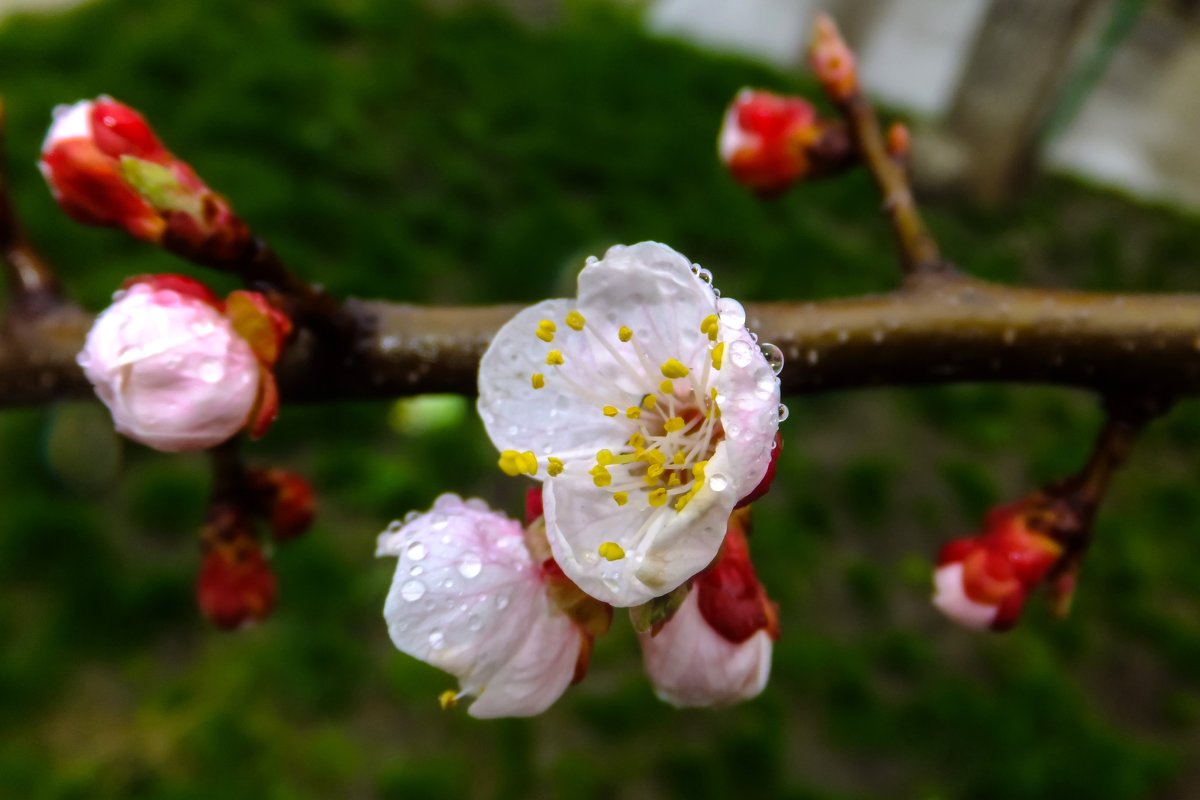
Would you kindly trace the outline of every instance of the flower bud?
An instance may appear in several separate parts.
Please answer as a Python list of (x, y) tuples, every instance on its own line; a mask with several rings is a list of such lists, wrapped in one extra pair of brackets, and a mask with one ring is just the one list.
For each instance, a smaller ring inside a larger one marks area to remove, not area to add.
[(762, 691), (768, 678), (774, 639), (778, 637), (777, 612), (754, 573), (745, 536), (748, 510), (734, 513), (718, 560), (695, 579), (689, 594), (673, 615), (654, 632), (640, 634), (645, 666), (659, 698), (677, 707), (727, 705), (755, 697)]
[(171, 249), (202, 260), (220, 260), (248, 245), (249, 232), (222, 197), (209, 189), (188, 164), (171, 155), (137, 111), (106, 96), (56, 108), (53, 123), (44, 141), (39, 166), (57, 202), (67, 214), (81, 223), (122, 228), (137, 238), (166, 245)]
[(77, 360), (103, 403), (110, 409), (117, 431), (152, 448), (169, 452), (206, 449), (227, 440), (245, 426), (259, 398), (262, 368), (250, 344), (238, 333), (205, 287), (182, 276), (157, 276), (137, 280), (115, 295), (114, 303), (96, 319)]
[(806, 174), (810, 166), (805, 148), (816, 142), (820, 135), (816, 114), (811, 104), (799, 97), (787, 97), (760, 90), (743, 89), (726, 112), (719, 137), (718, 147), (721, 158), (737, 181), (759, 192), (768, 193), (780, 191)]
[(1062, 556), (1062, 547), (1051, 539), (1030, 529), (1030, 518), (1047, 510), (1035, 502), (1023, 502), (994, 510), (988, 515), (983, 533), (979, 537), (954, 540), (941, 549), (934, 577), (934, 603), (944, 614), (967, 627), (978, 629), (1007, 630), (1018, 621), (1027, 596)]
[(256, 496), (256, 510), (264, 514), (269, 519), (272, 536), (278, 541), (286, 541), (300, 536), (310, 527), (315, 515), (315, 497), (311, 486), (301, 475), (279, 468), (250, 471), (248, 476), (251, 488)]
[(810, 51), (810, 62), (815, 73), (827, 94), (836, 101), (846, 101), (858, 91), (858, 77), (855, 57), (838, 30), (832, 18), (824, 14), (819, 14), (816, 19), (813, 42)]
[(204, 615), (220, 628), (232, 629), (251, 621), (262, 621), (273, 611), (277, 590), (275, 577), (258, 543), (248, 536), (240, 536), (231, 540), (215, 542), (205, 554), (196, 587), (197, 602)]

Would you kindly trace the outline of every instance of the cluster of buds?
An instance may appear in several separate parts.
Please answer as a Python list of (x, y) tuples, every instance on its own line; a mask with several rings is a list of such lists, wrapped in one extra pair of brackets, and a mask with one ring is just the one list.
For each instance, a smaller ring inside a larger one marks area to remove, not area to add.
[(1064, 547), (1050, 535), (1060, 527), (1060, 517), (1068, 515), (1075, 520), (1068, 508), (1039, 493), (1015, 504), (995, 509), (987, 516), (983, 532), (975, 537), (954, 540), (943, 547), (938, 559), (934, 579), (934, 604), (947, 616), (965, 626), (977, 629), (1005, 630), (1011, 628), (1020, 617), (1027, 597), (1063, 557)]
[(98, 316), (77, 359), (100, 399), (110, 409), (117, 431), (152, 448), (169, 452), (206, 449), (224, 441), (245, 428), (254, 437), (263, 435), (277, 415), (279, 400), (273, 369), (292, 324), (258, 292), (234, 291), (222, 301), (198, 281), (182, 276), (168, 274), (132, 277), (115, 296), (113, 304)]
[(201, 535), (203, 559), (196, 586), (197, 603), (203, 614), (219, 628), (231, 629), (265, 619), (273, 610), (277, 592), (277, 581), (256, 529), (256, 520), (265, 520), (274, 542), (288, 541), (302, 534), (311, 524), (314, 514), (313, 492), (307, 481), (298, 475), (276, 467), (239, 473), (235, 489), (214, 500)]
[(209, 188), (187, 163), (170, 154), (137, 110), (105, 96), (57, 108), (54, 121), (44, 141), (39, 165), (56, 200), (67, 214), (81, 223), (122, 228), (137, 238), (162, 245), (197, 261), (217, 264), (234, 260), (251, 246), (251, 234), (224, 198)]

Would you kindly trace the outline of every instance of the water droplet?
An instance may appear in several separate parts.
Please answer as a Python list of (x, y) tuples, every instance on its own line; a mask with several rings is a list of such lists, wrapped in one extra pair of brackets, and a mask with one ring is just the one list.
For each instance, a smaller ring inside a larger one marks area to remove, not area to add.
[(778, 408), (778, 418), (780, 422), (784, 421), (788, 418), (789, 414), (789, 410), (787, 404), (780, 404)]
[(514, 425), (510, 425), (507, 431), (509, 436), (514, 436), (518, 435), (519, 431), (518, 426)]
[(413, 561), (420, 561), (426, 556), (427, 552), (426, 546), (420, 542), (412, 542), (409, 546), (406, 552), (407, 557)]
[(784, 364), (784, 357), (782, 352), (776, 345), (769, 343), (764, 343), (759, 346), (762, 353), (773, 373), (777, 375), (782, 371)]
[(731, 362), (736, 366), (740, 368), (744, 368), (749, 365), (753, 357), (753, 349), (751, 345), (744, 340), (740, 339), (731, 344), (729, 354)]
[(735, 299), (731, 298), (721, 298), (717, 304), (717, 309), (721, 322), (725, 325), (733, 327), (740, 327), (744, 326), (746, 319), (746, 313), (742, 304)]
[(468, 619), (468, 629), (473, 632), (481, 630), (483, 623), (481, 618), (477, 615), (471, 615)]
[(437, 649), (441, 648), (444, 642), (444, 636), (440, 630), (434, 630), (429, 635), (428, 639), (430, 646), (436, 650)]
[(482, 569), (482, 564), (479, 556), (472, 553), (467, 553), (464, 557), (463, 561), (458, 565), (458, 570), (463, 577), (470, 579), (479, 575)]
[(414, 510), (407, 513), (403, 519), (404, 524), (410, 523), (416, 520), (420, 516), (420, 512)]
[(442, 586), (446, 589), (452, 589), (454, 586), (454, 581), (448, 578), (442, 582)]
[(426, 588), (423, 582), (416, 580), (410, 580), (401, 586), (401, 595), (403, 599), (409, 602), (413, 602), (418, 600), (425, 594)]
[(699, 279), (706, 284), (711, 285), (712, 281), (712, 275), (710, 271), (706, 269), (700, 268), (696, 274)]
[(769, 395), (775, 393), (778, 389), (779, 379), (771, 375), (763, 374), (757, 381), (756, 386), (759, 393), (763, 395)]
[(207, 360), (200, 368), (198, 373), (201, 381), (208, 383), (218, 383), (224, 376), (225, 372), (224, 368), (220, 362), (215, 360)]
[(495, 604), (498, 610), (505, 610), (510, 604), (510, 599), (508, 594), (501, 594), (496, 597)]
[(436, 515), (431, 525), (431, 529), (436, 531), (445, 529), (449, 525), (449, 520), (441, 515)]
[(402, 524), (400, 521), (392, 521), (386, 528), (385, 532), (389, 534), (393, 534), (398, 533), (402, 526)]
[(414, 566), (410, 569), (410, 575), (414, 577), (420, 576), (424, 572), (424, 568), (418, 565)]
[(729, 483), (728, 478), (723, 474), (719, 473), (715, 473), (709, 477), (709, 485), (713, 492), (724, 492), (728, 487)]

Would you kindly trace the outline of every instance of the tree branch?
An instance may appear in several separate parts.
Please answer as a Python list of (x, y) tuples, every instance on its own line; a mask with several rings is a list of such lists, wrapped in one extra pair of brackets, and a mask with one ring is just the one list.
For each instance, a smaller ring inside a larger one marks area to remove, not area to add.
[[(784, 394), (807, 394), (872, 386), (988, 382), (1040, 383), (1167, 398), (1200, 393), (1200, 295), (1129, 295), (1005, 287), (968, 279), (945, 281), (930, 276), (889, 294), (809, 303), (788, 302), (748, 304), (748, 324), (763, 340), (780, 346), (788, 362), (781, 376)], [(436, 392), (474, 394), (478, 361), (498, 328), (518, 310), (517, 306), (425, 307), (351, 299), (344, 310), (364, 333), (349, 349), (331, 346), (310, 331), (301, 330), (278, 369), (285, 402), (394, 397)], [(87, 315), (67, 310), (0, 334), (0, 406), (39, 404), (58, 398), (90, 396), (91, 390), (74, 361), (91, 321)]]

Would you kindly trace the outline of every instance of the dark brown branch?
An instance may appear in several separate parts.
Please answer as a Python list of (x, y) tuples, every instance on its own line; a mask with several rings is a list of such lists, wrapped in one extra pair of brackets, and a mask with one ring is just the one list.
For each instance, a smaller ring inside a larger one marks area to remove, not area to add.
[[(927, 277), (891, 294), (811, 303), (748, 304), (749, 323), (763, 341), (779, 345), (788, 361), (782, 376), (784, 394), (802, 394), (886, 385), (998, 382), (1054, 384), (1115, 393), (1168, 397), (1200, 393), (1200, 295), (1133, 295), (1011, 288), (966, 279), (947, 282)], [(348, 301), (345, 311), (365, 333), (349, 350), (327, 346), (310, 332), (301, 331), (279, 368), (284, 402), (404, 396), (432, 392), (474, 393), (478, 360), (497, 329), (519, 309), (515, 306), (429, 308), (374, 301)], [(0, 335), (0, 406), (44, 403), (57, 397), (91, 394), (74, 361), (90, 322), (85, 315), (63, 313), (43, 320), (23, 335), (10, 332)]]

